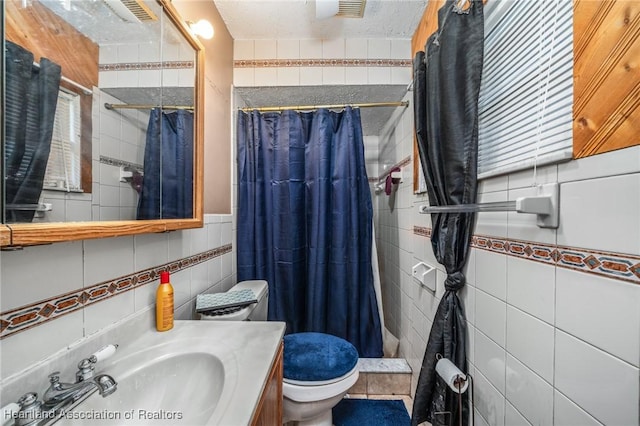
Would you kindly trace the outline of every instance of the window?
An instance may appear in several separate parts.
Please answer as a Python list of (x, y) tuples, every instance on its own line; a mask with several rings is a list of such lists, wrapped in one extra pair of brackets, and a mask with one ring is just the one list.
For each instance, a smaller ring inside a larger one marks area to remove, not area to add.
[(44, 180), (43, 189), (73, 192), (82, 192), (81, 185), (81, 119), (80, 96), (60, 90), (58, 96), (50, 153)]
[(483, 73), (479, 101), (479, 138), (478, 179), (539, 165), (570, 159), (572, 155), (573, 54), (573, 2), (569, 0), (539, 1), (502, 1), (488, 2), (485, 11), (485, 36)]

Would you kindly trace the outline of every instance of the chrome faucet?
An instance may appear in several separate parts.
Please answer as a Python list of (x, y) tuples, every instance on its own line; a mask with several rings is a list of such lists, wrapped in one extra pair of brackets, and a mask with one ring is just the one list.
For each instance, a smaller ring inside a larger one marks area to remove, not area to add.
[[(109, 395), (115, 391), (117, 385), (113, 378), (105, 374), (99, 375), (92, 379), (79, 381), (73, 384), (59, 383), (59, 372), (55, 372), (48, 376), (51, 384), (43, 398), (44, 402), (39, 401), (37, 393), (31, 392), (27, 393), (20, 398), (18, 402), (20, 409), (17, 413), (9, 413), (14, 420), (14, 426), (44, 426), (55, 422), (60, 414), (61, 410), (74, 403), (88, 397), (97, 390), (104, 397)], [(3, 419), (2, 424), (4, 423), (8, 419)]]
[(50, 385), (43, 397), (43, 401), (42, 410), (57, 410), (65, 407), (91, 394), (97, 390), (104, 398), (117, 390), (117, 383), (111, 376), (104, 374), (99, 375), (94, 378), (93, 377), (80, 379), (74, 383), (61, 383), (59, 380), (59, 372), (55, 372), (49, 375)]
[(43, 397), (43, 410), (57, 410), (88, 396), (97, 390), (104, 398), (116, 391), (117, 385), (116, 381), (109, 375), (103, 374), (93, 377), (94, 368), (96, 363), (112, 355), (117, 348), (117, 345), (107, 345), (91, 356), (82, 360), (78, 364), (78, 369), (75, 383), (60, 383), (59, 372), (55, 372), (49, 375), (50, 385)]
[(31, 392), (27, 393), (21, 397), (17, 404), (9, 404), (18, 407), (19, 411), (10, 413), (15, 422), (15, 426), (44, 426), (56, 421), (62, 410), (84, 400), (97, 390), (104, 398), (117, 390), (117, 383), (110, 375), (101, 374), (94, 377), (93, 373), (96, 363), (109, 357), (115, 352), (118, 346), (112, 344), (104, 347), (79, 363), (75, 383), (60, 383), (60, 372), (55, 372), (49, 375), (50, 385), (43, 397), (43, 401), (39, 401), (37, 393)]

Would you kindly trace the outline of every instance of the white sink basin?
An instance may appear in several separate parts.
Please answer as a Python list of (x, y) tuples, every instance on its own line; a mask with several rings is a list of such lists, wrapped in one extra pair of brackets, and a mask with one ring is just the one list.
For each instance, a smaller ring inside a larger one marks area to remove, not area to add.
[[(149, 420), (154, 420), (154, 424), (174, 424), (177, 419), (187, 424), (205, 424), (214, 411), (220, 399), (224, 384), (224, 368), (222, 362), (213, 355), (205, 353), (185, 353), (171, 355), (154, 360), (147, 364), (132, 368), (122, 374), (118, 380), (118, 388), (115, 393), (104, 398), (95, 393), (67, 416), (70, 417), (79, 413), (92, 413), (97, 412), (114, 413), (113, 418), (100, 419), (100, 424), (107, 425), (127, 424), (149, 424)], [(124, 364), (130, 363), (124, 360)], [(193, 392), (187, 390), (198, 390)]]
[(96, 374), (105, 373), (113, 377), (118, 384), (116, 392), (106, 397), (100, 396), (97, 392), (75, 407), (56, 423), (57, 426), (82, 424), (101, 425), (244, 425), (249, 424), (261, 394), (284, 330), (284, 324), (272, 322), (240, 322), (176, 321), (174, 329), (165, 333), (151, 332), (126, 347), (121, 346), (113, 357), (97, 365)]

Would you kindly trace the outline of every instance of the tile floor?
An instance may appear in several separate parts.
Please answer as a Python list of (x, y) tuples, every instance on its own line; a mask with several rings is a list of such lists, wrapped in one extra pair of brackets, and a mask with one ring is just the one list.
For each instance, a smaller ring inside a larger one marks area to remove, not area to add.
[(360, 374), (359, 378), (355, 385), (351, 388), (346, 398), (401, 400), (403, 401), (410, 416), (411, 414), (413, 401), (411, 397), (411, 369), (405, 359), (399, 358), (362, 358), (358, 360)]

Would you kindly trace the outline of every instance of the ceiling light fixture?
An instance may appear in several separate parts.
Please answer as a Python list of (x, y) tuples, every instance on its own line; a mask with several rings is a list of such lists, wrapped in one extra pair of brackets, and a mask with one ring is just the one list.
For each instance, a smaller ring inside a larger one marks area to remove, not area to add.
[(326, 19), (334, 16), (338, 13), (339, 9), (339, 0), (316, 0), (315, 4), (316, 8), (316, 19)]
[(204, 39), (211, 39), (214, 35), (214, 29), (210, 22), (204, 19), (202, 19), (195, 23), (187, 21), (188, 26), (193, 34), (200, 37)]

